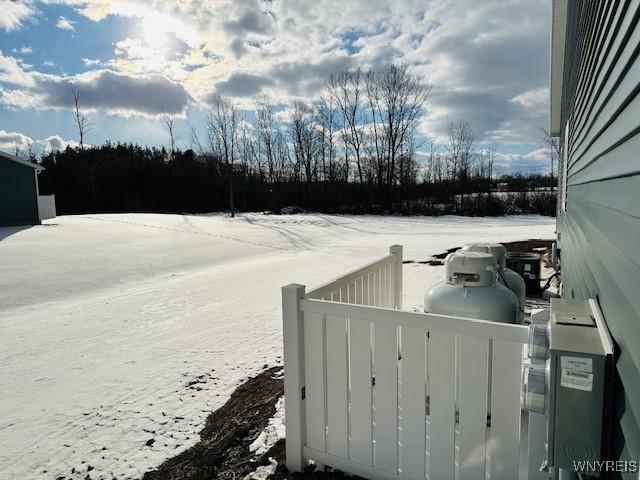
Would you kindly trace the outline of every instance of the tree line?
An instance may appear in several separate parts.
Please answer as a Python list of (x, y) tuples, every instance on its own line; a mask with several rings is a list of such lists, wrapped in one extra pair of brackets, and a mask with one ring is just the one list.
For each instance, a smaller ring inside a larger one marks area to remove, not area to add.
[(149, 148), (131, 144), (85, 145), (86, 135), (92, 125), (82, 111), (80, 93), (74, 89), (72, 109), (80, 140), (79, 147), (48, 153), (40, 161), (46, 169), (40, 176), (41, 192), (55, 193), (59, 211), (63, 213), (141, 211), (158, 212), (202, 212), (222, 210), (281, 210), (285, 207), (332, 212), (375, 212), (486, 214), (529, 212), (552, 214), (555, 210), (555, 192), (534, 189), (553, 183), (553, 177), (529, 176), (523, 183), (508, 179), (519, 192), (495, 192), (499, 182), (495, 170), (495, 147), (480, 145), (471, 126), (463, 121), (449, 123), (446, 149), (438, 149), (418, 133), (431, 92), (431, 85), (411, 73), (406, 65), (389, 64), (380, 69), (344, 71), (331, 75), (318, 98), (310, 102), (294, 101), (283, 111), (266, 97), (256, 98), (250, 113), (229, 99), (216, 94), (210, 98), (204, 129), (188, 124), (188, 149), (179, 149), (176, 117), (164, 115), (162, 120), (168, 139), (168, 148)]

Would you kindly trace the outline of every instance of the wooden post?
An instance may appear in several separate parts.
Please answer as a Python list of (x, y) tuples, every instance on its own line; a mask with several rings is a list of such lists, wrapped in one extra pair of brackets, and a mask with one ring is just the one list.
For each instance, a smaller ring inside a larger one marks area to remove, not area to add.
[(402, 272), (403, 266), (403, 249), (402, 245), (394, 245), (390, 247), (390, 254), (395, 255), (394, 274), (394, 308), (402, 309), (402, 301), (403, 289), (402, 280), (403, 276)]
[(304, 466), (303, 450), (305, 434), (305, 415), (303, 398), (304, 376), (304, 330), (303, 315), (299, 307), (299, 300), (303, 298), (305, 293), (305, 285), (291, 284), (282, 288), (283, 326), (284, 360), (284, 385), (286, 416), (286, 463), (289, 470), (293, 472), (303, 470)]

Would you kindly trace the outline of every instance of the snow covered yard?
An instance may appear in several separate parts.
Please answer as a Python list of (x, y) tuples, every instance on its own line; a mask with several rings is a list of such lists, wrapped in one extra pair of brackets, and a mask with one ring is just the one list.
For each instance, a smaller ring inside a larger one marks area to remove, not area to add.
[[(247, 214), (231, 219), (220, 216), (122, 214), (59, 217), (28, 229), (0, 228), (0, 479), (59, 478), (135, 478), (197, 442), (200, 429), (207, 414), (221, 406), (241, 380), (265, 366), (281, 363), (280, 286), (293, 282), (314, 286), (385, 254), (392, 243), (404, 244), (404, 260), (428, 260), (430, 256), (471, 241), (506, 241), (553, 237), (555, 219), (535, 216), (493, 218), (296, 215), (286, 216)], [(425, 288), (440, 280), (442, 268), (414, 263), (404, 265), (405, 307), (420, 309)]]

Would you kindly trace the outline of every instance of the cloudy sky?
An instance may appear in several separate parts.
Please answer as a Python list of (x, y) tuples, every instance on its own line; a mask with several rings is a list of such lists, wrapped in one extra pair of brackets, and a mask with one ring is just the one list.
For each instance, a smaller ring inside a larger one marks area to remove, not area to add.
[(203, 128), (205, 99), (215, 92), (233, 98), (240, 104), (250, 106), (256, 95), (266, 94), (284, 109), (290, 100), (316, 98), (330, 72), (357, 67), (374, 68), (388, 61), (409, 63), (413, 72), (434, 85), (428, 113), (422, 124), (422, 134), (438, 142), (443, 141), (448, 121), (467, 120), (484, 142), (497, 144), (502, 168), (544, 172), (548, 169), (539, 129), (547, 125), (550, 0), (95, 0), (0, 0), (0, 150), (33, 141), (39, 149), (59, 148), (77, 137), (69, 110), (71, 82), (77, 86), (94, 127), (85, 141), (92, 144), (119, 140), (151, 145), (168, 144), (159, 115), (166, 111), (180, 117), (181, 146), (189, 147), (186, 119), (198, 128)]

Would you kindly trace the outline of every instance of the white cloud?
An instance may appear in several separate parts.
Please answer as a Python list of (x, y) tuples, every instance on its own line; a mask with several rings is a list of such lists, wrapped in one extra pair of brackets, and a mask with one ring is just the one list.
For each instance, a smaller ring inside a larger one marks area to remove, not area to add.
[[(190, 96), (182, 85), (158, 74), (142, 75), (130, 75), (106, 69), (96, 70), (72, 76), (61, 76), (33, 71), (13, 57), (4, 56), (0, 51), (0, 104), (16, 109), (31, 108), (41, 109), (58, 108), (67, 108), (71, 103), (71, 89), (72, 85), (78, 90), (83, 108), (94, 111), (101, 110), (107, 113), (125, 116), (135, 115), (154, 116), (164, 113), (183, 114), (191, 100)], [(1, 83), (7, 84), (10, 88), (2, 88)]]
[(0, 150), (6, 151), (10, 153), (14, 153), (16, 149), (22, 150), (28, 147), (33, 144), (33, 139), (28, 136), (18, 132), (9, 132), (4, 130), (0, 130)]
[(20, 48), (13, 48), (12, 51), (15, 54), (30, 54), (34, 51), (33, 50), (31, 46), (24, 46)]
[(525, 154), (508, 154), (497, 152), (494, 166), (498, 174), (518, 172), (535, 173), (548, 174), (550, 170), (550, 161), (549, 152), (544, 146), (533, 150)]
[[(79, 147), (79, 143), (71, 140), (64, 140), (61, 136), (57, 135), (53, 135), (39, 141), (38, 142), (44, 154), (57, 151), (64, 150), (68, 146), (73, 147), (71, 148)], [(84, 145), (87, 146), (87, 144)]]
[(34, 139), (29, 136), (19, 132), (9, 132), (4, 130), (0, 130), (0, 150), (15, 154), (22, 154), (26, 152), (32, 152), (35, 154), (46, 154), (55, 151), (63, 150), (68, 146), (74, 148), (79, 146), (79, 143), (72, 140), (66, 140), (58, 135), (53, 135), (43, 139)]
[(100, 60), (96, 59), (92, 59), (83, 57), (82, 60), (84, 65), (88, 67), (96, 66), (101, 65), (102, 62)]
[(538, 88), (526, 91), (516, 96), (508, 101), (519, 104), (525, 107), (542, 109), (546, 108), (549, 98), (549, 89), (546, 87), (542, 88)]
[(75, 22), (72, 21), (63, 16), (60, 16), (56, 24), (56, 27), (60, 29), (72, 31), (76, 31), (74, 26)]
[(35, 85), (31, 74), (25, 69), (27, 68), (21, 61), (14, 57), (8, 56), (4, 56), (0, 49), (0, 82), (14, 86), (23, 87), (29, 87)]
[(10, 32), (21, 27), (23, 23), (35, 14), (35, 9), (32, 7), (31, 2), (16, 0), (0, 0), (0, 29)]

